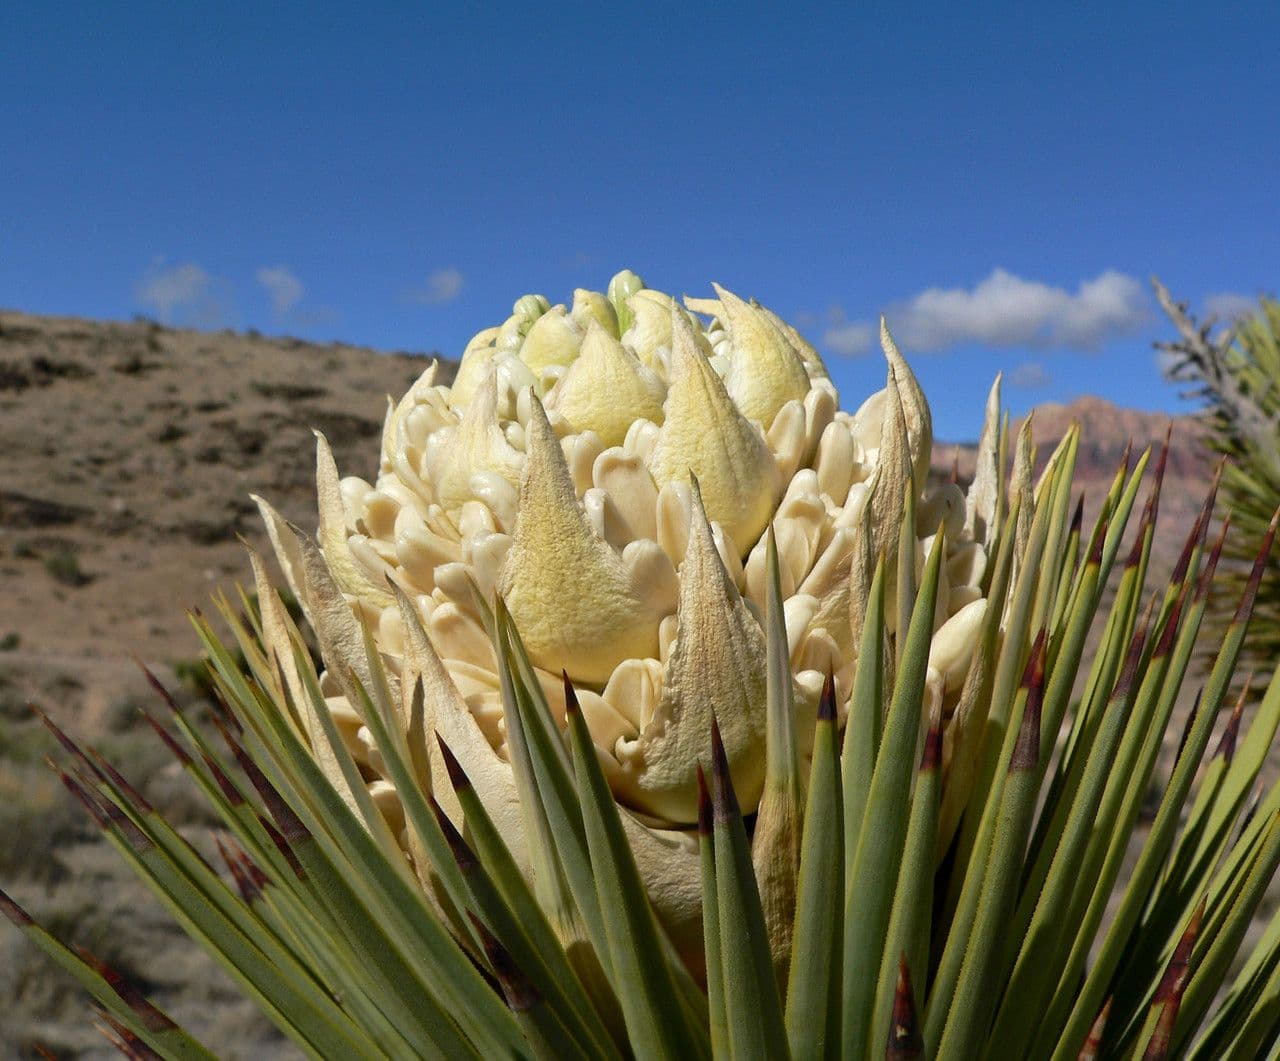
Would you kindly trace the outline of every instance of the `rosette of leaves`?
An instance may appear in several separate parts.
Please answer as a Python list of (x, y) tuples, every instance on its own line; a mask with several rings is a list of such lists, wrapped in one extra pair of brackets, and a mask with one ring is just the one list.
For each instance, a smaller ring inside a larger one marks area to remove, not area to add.
[[(1225, 458), (1221, 489), (1223, 506), (1231, 512), (1237, 531), (1224, 547), (1222, 593), (1238, 593), (1248, 577), (1254, 549), (1267, 530), (1273, 508), (1280, 502), (1280, 301), (1261, 298), (1255, 310), (1223, 326), (1213, 317), (1201, 323), (1191, 316), (1185, 304), (1176, 303), (1159, 281), (1153, 281), (1160, 303), (1179, 334), (1176, 340), (1156, 344), (1166, 358), (1166, 373), (1174, 380), (1189, 385), (1185, 394), (1204, 403), (1200, 418), (1208, 426), (1207, 446)], [(1270, 673), (1280, 655), (1280, 564), (1273, 557), (1264, 571), (1257, 602), (1257, 629), (1245, 651), (1242, 672)], [(1219, 635), (1224, 627), (1220, 616), (1211, 616), (1210, 629)]]
[[(621, 797), (585, 703), (600, 687), (565, 660), (558, 688), (548, 690), (546, 652), (529, 643), (501, 576), (473, 605), (492, 655), (510, 795), (498, 804), (475, 749), (496, 752), (414, 608), (400, 606), (399, 654), (358, 591), (316, 594), (325, 552), (298, 532), (310, 622), (338, 622), (342, 644), (321, 632), (322, 670), (312, 662), (298, 628), (269, 591), (242, 612), (223, 601), (229, 641), (195, 617), (223, 710), (216, 740), (177, 709), (154, 726), (222, 819), (223, 873), (208, 865), (117, 771), (63, 734), (62, 776), (124, 858), (285, 1034), (311, 1057), (850, 1057), (1259, 1057), (1280, 1031), (1280, 917), (1241, 955), (1244, 937), (1280, 859), (1280, 787), (1254, 788), (1280, 719), (1280, 683), (1273, 682), (1246, 726), (1240, 702), (1219, 716), (1248, 631), (1274, 523), (1226, 626), (1196, 712), (1179, 720), (1173, 710), (1202, 630), (1225, 534), (1209, 542), (1212, 490), (1167, 584), (1145, 586), (1164, 458), (1126, 461), (1090, 526), (1071, 497), (1078, 431), (1068, 432), (1035, 482), (1029, 432), (1006, 438), (995, 401), (989, 406), (972, 506), (962, 525), (988, 558), (974, 584), (984, 602), (954, 693), (934, 665), (949, 532), (944, 517), (922, 548), (914, 487), (897, 492), (890, 522), (849, 552), (852, 664), (843, 684), (831, 659), (810, 717), (800, 711), (782, 539), (762, 526), (760, 628), (763, 794), (746, 802), (726, 739), (728, 708), (709, 687), (693, 760), (694, 822), (653, 828), (652, 815)], [(61, 943), (6, 897), (0, 905), (24, 934), (85, 984), (131, 1056), (213, 1056), (118, 974)], [(674, 924), (635, 838), (695, 853), (695, 923)], [(1181, 743), (1149, 829), (1138, 822), (1168, 735)], [(687, 547), (712, 566), (721, 553), (709, 521), (692, 506)], [(768, 825), (765, 804), (773, 790), (794, 796), (777, 811), (786, 828)], [(721, 610), (732, 611), (734, 580), (726, 580)], [(681, 638), (718, 636), (712, 623)]]

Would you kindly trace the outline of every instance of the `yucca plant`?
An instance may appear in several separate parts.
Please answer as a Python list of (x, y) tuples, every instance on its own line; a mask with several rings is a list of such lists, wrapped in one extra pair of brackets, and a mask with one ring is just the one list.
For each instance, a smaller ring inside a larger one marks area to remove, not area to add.
[[(885, 330), (888, 385), (852, 415), (840, 411), (818, 354), (773, 313), (728, 292), (679, 304), (624, 272), (602, 294), (579, 291), (570, 310), (530, 295), (468, 347), (451, 388), (427, 375), (388, 413), (378, 482), (342, 479), (319, 440), (320, 531), (316, 542), (261, 504), (280, 562), (322, 650), (320, 671), (254, 555), (256, 603), (219, 604), (231, 640), (194, 616), (222, 708), (216, 740), (177, 709), (153, 725), (223, 820), (221, 876), (115, 770), (54, 728), (69, 756), (61, 775), (128, 862), (285, 1034), (313, 1058), (884, 1057), (896, 1058), (1253, 1057), (1272, 1047), (1280, 1030), (1280, 917), (1240, 963), (1236, 957), (1280, 857), (1280, 786), (1253, 792), (1280, 718), (1280, 683), (1273, 682), (1246, 728), (1236, 704), (1215, 746), (1211, 739), (1246, 635), (1274, 521), (1191, 717), (1174, 718), (1227, 528), (1209, 546), (1212, 488), (1171, 578), (1142, 603), (1164, 456), (1160, 455), (1127, 551), (1123, 542), (1152, 454), (1122, 466), (1090, 530), (1071, 491), (1079, 431), (1069, 431), (1035, 482), (1029, 429), (1010, 439), (993, 386), (970, 490), (926, 483), (932, 437), (928, 404)], [(131, 1056), (209, 1057), (209, 1052), (108, 968), (66, 948), (7, 898), (9, 919), (86, 985)], [(1172, 726), (1183, 728), (1170, 776), (1160, 773), (1161, 749)], [(1164, 786), (1150, 825), (1139, 815), (1153, 781)]]
[[(1280, 301), (1262, 297), (1254, 312), (1224, 326), (1214, 317), (1198, 323), (1185, 304), (1176, 302), (1161, 283), (1154, 280), (1157, 297), (1179, 336), (1174, 341), (1156, 343), (1166, 359), (1166, 371), (1171, 379), (1189, 385), (1185, 395), (1203, 403), (1200, 417), (1207, 427), (1206, 443), (1211, 450), (1227, 458), (1221, 488), (1223, 505), (1231, 511), (1237, 531), (1223, 548), (1222, 594), (1239, 594), (1248, 576), (1253, 552), (1265, 533), (1280, 493)], [(1266, 565), (1258, 593), (1256, 630), (1244, 648), (1242, 671), (1270, 672), (1280, 654), (1280, 562), (1273, 556)], [(1223, 627), (1222, 616), (1213, 614), (1208, 631), (1220, 636)]]

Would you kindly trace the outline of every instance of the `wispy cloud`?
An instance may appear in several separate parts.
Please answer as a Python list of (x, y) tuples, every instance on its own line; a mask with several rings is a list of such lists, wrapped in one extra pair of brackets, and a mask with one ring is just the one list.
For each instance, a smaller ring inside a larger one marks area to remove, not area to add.
[(822, 314), (800, 312), (795, 319), (802, 327), (823, 326), (822, 341), (825, 348), (839, 355), (854, 356), (866, 353), (871, 350), (878, 336), (878, 328), (865, 321), (850, 321), (842, 307), (833, 304)]
[(294, 308), (304, 295), (305, 290), (303, 284), (287, 266), (279, 266), (258, 268), (256, 278), (270, 298), (273, 310), (277, 317), (285, 317)]
[(1052, 383), (1052, 378), (1043, 365), (1038, 362), (1027, 362), (1015, 367), (1010, 376), (1010, 382), (1013, 387), (1025, 390), (1035, 390), (1042, 389)]
[(464, 288), (464, 276), (457, 268), (449, 267), (434, 271), (427, 277), (424, 285), (409, 292), (408, 297), (410, 301), (430, 305), (444, 305), (456, 299)]
[(1231, 324), (1243, 318), (1251, 316), (1259, 311), (1258, 300), (1238, 293), (1225, 292), (1208, 295), (1204, 301), (1204, 315), (1215, 317), (1221, 322)]
[(825, 347), (835, 353), (848, 356), (862, 355), (870, 350), (879, 330), (866, 322), (846, 322), (827, 327), (822, 336)]
[[(891, 329), (901, 347), (920, 352), (940, 351), (971, 342), (994, 347), (1024, 346), (1039, 349), (1094, 349), (1108, 340), (1139, 328), (1150, 316), (1150, 305), (1142, 284), (1132, 277), (1111, 269), (1079, 284), (1074, 291), (1019, 277), (1000, 267), (972, 288), (929, 288), (884, 310)], [(836, 322), (823, 334), (826, 346), (837, 353), (856, 354), (871, 350), (876, 332), (871, 322)]]
[(194, 263), (167, 265), (163, 259), (157, 259), (135, 285), (135, 296), (140, 304), (154, 312), (159, 319), (167, 323), (179, 322), (205, 327), (213, 327), (226, 323), (225, 308), (216, 293), (214, 280), (205, 269)]

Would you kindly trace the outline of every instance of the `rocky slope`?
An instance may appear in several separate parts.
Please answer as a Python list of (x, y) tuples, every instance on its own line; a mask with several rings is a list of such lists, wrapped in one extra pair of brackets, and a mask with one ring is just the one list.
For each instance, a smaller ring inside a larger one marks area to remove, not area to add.
[(344, 471), (372, 474), (388, 394), (398, 395), (429, 364), (425, 357), (246, 335), (173, 330), (146, 322), (115, 324), (2, 312), (0, 316), (0, 580), (0, 643), (11, 646), (0, 662), (5, 670), (76, 672), (99, 710), (118, 690), (111, 676), (130, 655), (161, 662), (193, 653), (181, 609), (204, 604), (212, 592), (245, 577), (246, 566), (238, 535), (261, 546), (264, 540), (250, 493), (261, 493), (301, 526), (314, 527), (314, 428), (325, 432)]

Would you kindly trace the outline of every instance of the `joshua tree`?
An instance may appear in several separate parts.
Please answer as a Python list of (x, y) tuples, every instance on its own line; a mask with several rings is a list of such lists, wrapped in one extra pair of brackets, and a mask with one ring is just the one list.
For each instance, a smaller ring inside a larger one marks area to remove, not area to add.
[[(1186, 304), (1175, 302), (1163, 284), (1152, 278), (1160, 304), (1178, 332), (1177, 340), (1155, 344), (1165, 355), (1165, 373), (1173, 380), (1190, 385), (1184, 394), (1204, 402), (1202, 417), (1208, 427), (1208, 446), (1227, 459), (1221, 480), (1221, 504), (1236, 528), (1223, 549), (1223, 575), (1215, 592), (1224, 600), (1242, 589), (1257, 547), (1280, 500), (1280, 302), (1262, 297), (1255, 313), (1224, 324), (1212, 315), (1201, 324), (1191, 315)], [(1256, 607), (1256, 630), (1242, 657), (1240, 676), (1255, 672), (1261, 679), (1269, 676), (1280, 653), (1280, 561), (1273, 556), (1265, 566)], [(1214, 607), (1207, 622), (1208, 629), (1220, 635), (1228, 617), (1221, 607)]]

